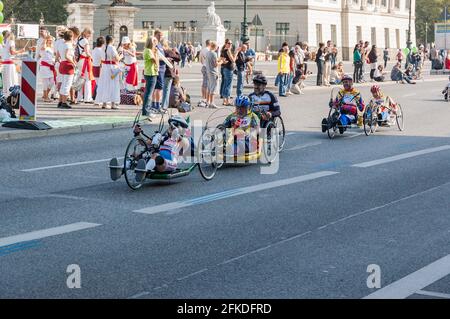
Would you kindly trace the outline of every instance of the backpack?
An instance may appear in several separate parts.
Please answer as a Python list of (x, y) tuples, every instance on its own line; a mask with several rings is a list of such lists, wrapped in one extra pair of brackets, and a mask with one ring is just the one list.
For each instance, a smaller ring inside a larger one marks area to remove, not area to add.
[(80, 42), (83, 38), (80, 37), (77, 42), (76, 49), (75, 47), (74, 54), (74, 61), (78, 63), (80, 59), (81, 54), (84, 50), (84, 46), (83, 48), (80, 44)]

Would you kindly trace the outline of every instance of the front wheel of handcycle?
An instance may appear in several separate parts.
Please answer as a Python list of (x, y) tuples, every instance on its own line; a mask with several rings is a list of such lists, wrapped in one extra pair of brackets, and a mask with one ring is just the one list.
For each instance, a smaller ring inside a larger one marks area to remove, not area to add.
[(399, 130), (402, 131), (404, 130), (404, 114), (402, 108), (400, 104), (397, 105), (396, 116), (396, 122)]
[(377, 114), (376, 109), (372, 107), (368, 107), (363, 116), (363, 125), (366, 136), (368, 136), (376, 132), (376, 131), (378, 127), (378, 118)]
[(199, 144), (198, 155), (198, 165), (201, 176), (207, 181), (212, 180), (215, 176), (218, 168), (217, 159), (217, 148), (215, 134), (216, 130), (212, 131), (207, 129), (203, 133)]
[(279, 142), (279, 151), (280, 153), (283, 149), (285, 144), (285, 135), (286, 135), (284, 122), (282, 118), (278, 116), (274, 118), (274, 123), (278, 130), (279, 136), (278, 140)]
[(138, 190), (143, 186), (143, 182), (137, 182), (135, 176), (135, 171), (137, 164), (140, 159), (143, 159), (149, 150), (147, 145), (144, 139), (140, 137), (134, 137), (130, 142), (126, 150), (124, 161), (124, 174), (127, 185), (133, 190)]
[(327, 127), (327, 134), (329, 138), (329, 139), (333, 139), (335, 136), (338, 130), (337, 124), (338, 120), (338, 112), (333, 108), (331, 108), (327, 119), (328, 124)]
[(279, 132), (277, 127), (274, 122), (270, 121), (265, 128), (263, 134), (263, 148), (262, 152), (267, 163), (271, 164), (275, 161), (279, 153), (279, 147), (280, 143), (279, 138)]

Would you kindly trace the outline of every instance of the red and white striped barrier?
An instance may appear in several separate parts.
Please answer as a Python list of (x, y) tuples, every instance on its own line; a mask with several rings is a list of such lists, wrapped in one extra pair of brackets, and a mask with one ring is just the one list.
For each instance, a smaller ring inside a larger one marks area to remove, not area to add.
[(30, 60), (24, 60), (22, 63), (22, 71), (21, 86), (20, 103), (19, 114), (20, 120), (29, 121), (36, 121), (36, 114), (37, 96), (36, 92), (37, 86), (37, 62)]

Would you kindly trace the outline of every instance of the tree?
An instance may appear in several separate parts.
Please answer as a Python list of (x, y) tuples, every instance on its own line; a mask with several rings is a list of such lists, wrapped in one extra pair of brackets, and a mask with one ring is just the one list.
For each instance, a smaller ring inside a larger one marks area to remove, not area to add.
[(4, 10), (5, 20), (10, 19), (12, 12), (19, 22), (30, 22), (39, 23), (41, 16), (41, 12), (44, 16), (46, 24), (59, 24), (64, 23), (67, 19), (67, 12), (64, 6), (70, 1), (66, 0), (47, 0), (45, 1), (41, 0), (3, 0), (5, 9)]

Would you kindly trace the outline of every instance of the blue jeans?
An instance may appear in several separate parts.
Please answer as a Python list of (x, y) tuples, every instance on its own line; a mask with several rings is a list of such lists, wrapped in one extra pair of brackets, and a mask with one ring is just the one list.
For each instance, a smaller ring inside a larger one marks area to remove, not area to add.
[(288, 79), (287, 90), (290, 90), (292, 86), (294, 78), (294, 74), (292, 73), (290, 73)]
[(245, 72), (246, 71), (237, 71), (237, 96), (239, 96), (243, 95), (244, 84)]
[(233, 75), (233, 71), (229, 69), (225, 68), (222, 68), (222, 76), (223, 74), (222, 83), (223, 83), (221, 95), (224, 98), (229, 98), (231, 95), (232, 87)]
[(287, 73), (285, 74), (280, 74), (279, 81), (279, 95), (282, 96), (286, 96), (287, 89), (289, 78), (289, 74)]
[(144, 75), (144, 77), (146, 81), (146, 85), (145, 90), (143, 103), (142, 110), (143, 115), (148, 115), (147, 110), (150, 98), (152, 95), (156, 85), (157, 80), (157, 76), (150, 76)]
[(169, 105), (169, 99), (172, 85), (173, 81), (173, 78), (166, 77), (165, 80), (163, 90), (162, 104), (161, 104), (163, 109), (167, 109)]

